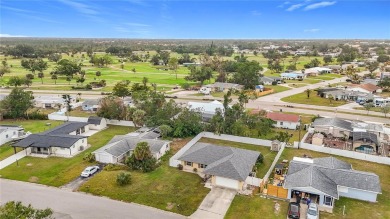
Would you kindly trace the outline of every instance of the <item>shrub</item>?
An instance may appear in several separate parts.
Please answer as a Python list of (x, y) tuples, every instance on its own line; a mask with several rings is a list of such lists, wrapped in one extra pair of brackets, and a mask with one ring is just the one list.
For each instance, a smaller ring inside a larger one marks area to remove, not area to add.
[(95, 157), (94, 154), (90, 153), (88, 153), (84, 155), (83, 160), (84, 160), (91, 163), (95, 161)]
[(86, 91), (87, 90), (92, 90), (92, 85), (88, 84), (85, 86)]
[(180, 86), (184, 89), (186, 90), (190, 90), (189, 89), (191, 85), (188, 83), (184, 83)]
[(193, 172), (197, 172), (197, 168), (193, 168)]
[(261, 154), (260, 154), (257, 159), (256, 162), (258, 164), (262, 164), (264, 159), (264, 156)]
[(277, 83), (278, 82), (274, 81), (273, 80), (272, 85), (277, 85)]
[(109, 164), (105, 166), (104, 169), (106, 171), (111, 171), (124, 170), (128, 170), (128, 167), (124, 165)]
[(127, 185), (131, 183), (131, 177), (130, 173), (129, 173), (122, 172), (118, 174), (116, 180), (117, 185), (122, 186)]
[(182, 164), (178, 164), (177, 166), (178, 170), (183, 170), (183, 165)]

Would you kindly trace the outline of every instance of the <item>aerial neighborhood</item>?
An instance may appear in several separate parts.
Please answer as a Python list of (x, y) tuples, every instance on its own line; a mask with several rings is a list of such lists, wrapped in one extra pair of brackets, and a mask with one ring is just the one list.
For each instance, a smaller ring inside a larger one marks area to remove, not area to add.
[[(3, 37), (0, 49), (0, 185), (0, 215), (12, 215), (9, 209), (21, 203), (47, 218), (220, 218), (390, 218), (390, 87), (390, 40), (170, 40), (13, 38)], [(62, 197), (70, 203), (66, 208), (52, 203)], [(43, 196), (35, 197), (39, 190)]]

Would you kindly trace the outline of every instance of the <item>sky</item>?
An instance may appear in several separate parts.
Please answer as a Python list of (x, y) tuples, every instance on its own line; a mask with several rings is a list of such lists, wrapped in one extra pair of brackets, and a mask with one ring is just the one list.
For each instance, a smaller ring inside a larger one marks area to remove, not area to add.
[(173, 1), (145, 0), (0, 0), (0, 36), (18, 37), (22, 36), (31, 37), (118, 38), (175, 39), (390, 39), (390, 0), (288, 0), (284, 1), (272, 0), (238, 0), (234, 1), (208, 0), (179, 0)]

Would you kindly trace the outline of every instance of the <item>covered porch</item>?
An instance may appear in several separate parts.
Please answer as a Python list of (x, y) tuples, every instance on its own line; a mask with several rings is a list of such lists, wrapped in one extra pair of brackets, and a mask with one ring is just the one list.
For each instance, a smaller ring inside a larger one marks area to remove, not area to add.
[(301, 209), (306, 209), (307, 211), (308, 204), (312, 203), (316, 203), (317, 204), (320, 211), (323, 211), (331, 213), (333, 212), (333, 208), (335, 200), (335, 198), (331, 196), (322, 193), (318, 191), (310, 191), (307, 189), (288, 189), (288, 198), (291, 202), (295, 202), (300, 204), (301, 205)]

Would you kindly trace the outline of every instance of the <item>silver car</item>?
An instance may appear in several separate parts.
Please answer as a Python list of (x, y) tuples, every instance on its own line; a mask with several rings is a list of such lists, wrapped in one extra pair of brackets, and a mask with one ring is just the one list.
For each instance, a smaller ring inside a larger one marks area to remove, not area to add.
[(310, 203), (307, 211), (307, 219), (318, 219), (319, 217), (319, 212), (317, 204), (314, 203)]
[(81, 177), (88, 177), (92, 175), (97, 172), (98, 172), (99, 168), (98, 166), (90, 166), (86, 168), (85, 168), (83, 172), (81, 173)]

